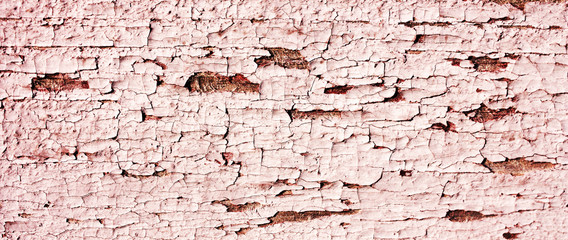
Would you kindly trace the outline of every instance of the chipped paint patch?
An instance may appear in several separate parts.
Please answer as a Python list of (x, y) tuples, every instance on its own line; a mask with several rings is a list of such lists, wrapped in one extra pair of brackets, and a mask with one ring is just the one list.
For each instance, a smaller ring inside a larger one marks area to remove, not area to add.
[[(473, 121), (481, 123), (488, 122), (486, 121), (498, 120), (510, 115), (514, 114), (517, 110), (513, 107), (511, 107), (504, 109), (491, 109), (484, 104), (482, 103), (479, 108), (472, 110), (463, 112), (466, 116), (470, 116), (469, 118)], [(473, 112), (473, 115), (469, 115), (472, 114)]]
[(46, 74), (42, 77), (36, 77), (32, 78), (32, 87), (31, 85), (32, 90), (41, 91), (57, 92), (61, 91), (65, 91), (75, 89), (88, 89), (89, 85), (87, 81), (82, 81), (77, 78), (73, 78), (68, 75), (70, 74), (60, 73), (55, 74)]
[(486, 159), (481, 163), (486, 167), (495, 173), (506, 174), (510, 174), (514, 176), (521, 176), (528, 172), (549, 169), (554, 168), (555, 164), (547, 162), (536, 162), (525, 160), (525, 158), (516, 158), (514, 159), (508, 159), (504, 161), (500, 162), (492, 162)]
[(214, 201), (211, 203), (216, 204), (221, 204), (227, 207), (227, 212), (241, 212), (250, 211), (255, 209), (261, 206), (261, 204), (257, 202), (249, 202), (242, 204), (233, 204), (232, 201), (228, 200), (223, 200), (219, 201)]
[(481, 213), (476, 211), (458, 210), (449, 210), (446, 214), (445, 218), (446, 218), (451, 221), (456, 222), (465, 222), (479, 220), (481, 219), (493, 215), (485, 215)]
[(351, 215), (359, 213), (359, 210), (355, 210), (351, 209), (352, 210), (345, 210), (336, 212), (332, 211), (307, 211), (303, 212), (287, 211), (282, 211), (278, 212), (273, 216), (268, 218), (269, 223), (259, 225), (259, 227), (265, 227), (277, 224), (288, 222), (302, 222), (325, 217), (336, 215)]
[(346, 85), (344, 86), (337, 86), (326, 88), (325, 87), (324, 93), (327, 94), (345, 94), (350, 90), (354, 88), (354, 86), (350, 86)]
[(259, 67), (263, 67), (274, 63), (275, 64), (284, 68), (303, 69), (309, 69), (309, 65), (308, 63), (298, 50), (294, 50), (282, 48), (266, 48), (269, 52), (271, 56), (265, 56), (255, 59), (255, 61)]
[(507, 68), (508, 64), (507, 62), (503, 62), (498, 59), (490, 58), (485, 56), (481, 57), (475, 57), (471, 56), (467, 59), (472, 62), (476, 71), (485, 72), (496, 72), (504, 69)]
[(207, 72), (200, 72), (190, 76), (186, 83), (185, 87), (191, 91), (189, 92), (201, 92), (205, 93), (214, 92), (259, 92), (260, 85), (256, 83), (251, 82), (241, 74), (237, 74), (229, 77), (221, 75), (217, 73)]
[(314, 120), (318, 118), (334, 118), (341, 117), (341, 111), (333, 110), (329, 111), (321, 110), (301, 111), (293, 109), (294, 110), (289, 110), (287, 111), (290, 116), (292, 120), (299, 119), (309, 119)]

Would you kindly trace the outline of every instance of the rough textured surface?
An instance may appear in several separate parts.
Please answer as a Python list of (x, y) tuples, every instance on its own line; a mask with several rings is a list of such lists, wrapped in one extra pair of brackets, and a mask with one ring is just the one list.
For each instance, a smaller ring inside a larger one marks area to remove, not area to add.
[(335, 215), (350, 215), (360, 212), (357, 210), (346, 210), (340, 211), (335, 212), (329, 211), (310, 211), (300, 212), (288, 211), (278, 212), (273, 216), (268, 218), (269, 223), (264, 224), (258, 226), (263, 227), (286, 222), (300, 222), (307, 221), (315, 219)]
[(255, 63), (260, 67), (264, 67), (273, 63), (284, 68), (309, 69), (308, 63), (298, 50), (287, 49), (281, 48), (266, 48), (270, 54), (270, 56), (265, 56), (255, 59)]
[(78, 81), (77, 78), (72, 78), (68, 75), (59, 73), (60, 74), (47, 74), (42, 77), (36, 77), (32, 78), (31, 85), (31, 89), (37, 91), (44, 91), (59, 92), (65, 90), (71, 90), (77, 88), (84, 88), (88, 90), (89, 86), (87, 81)]
[(568, 11), (565, 1), (355, 1), (121, 1), (1, 1), (0, 10), (0, 233), (2, 239), (531, 239), (565, 239), (568, 234), (568, 82)]
[(528, 161), (523, 158), (519, 158), (515, 159), (507, 159), (501, 162), (493, 162), (485, 160), (481, 163), (495, 173), (499, 173), (510, 174), (516, 176), (522, 175), (527, 172), (538, 170), (543, 170), (553, 168), (555, 164), (548, 162), (534, 162)]
[(256, 83), (252, 83), (241, 74), (237, 74), (229, 77), (221, 75), (217, 73), (207, 72), (201, 72), (193, 75), (189, 78), (185, 85), (185, 87), (189, 89), (190, 92), (205, 92), (205, 93), (218, 91), (237, 92), (259, 92), (259, 84)]

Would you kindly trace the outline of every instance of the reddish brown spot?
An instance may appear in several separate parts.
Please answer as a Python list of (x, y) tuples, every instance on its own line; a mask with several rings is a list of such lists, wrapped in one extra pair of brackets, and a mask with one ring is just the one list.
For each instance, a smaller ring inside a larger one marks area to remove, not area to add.
[(395, 89), (395, 92), (391, 97), (387, 98), (384, 99), (383, 102), (399, 102), (405, 100), (402, 93), (397, 86)]
[(451, 221), (456, 222), (465, 222), (469, 221), (478, 220), (491, 215), (485, 215), (481, 213), (476, 211), (456, 210), (449, 210), (446, 215), (445, 218), (447, 218)]
[(293, 185), (291, 182), (294, 182), (290, 180), (292, 179), (279, 179), (274, 182), (278, 184)]
[(500, 70), (505, 69), (508, 65), (508, 63), (499, 61), (499, 59), (495, 59), (484, 56), (482, 57), (475, 57), (471, 56), (467, 59), (470, 60), (474, 65), (474, 69), (481, 72), (496, 72)]
[(348, 206), (352, 204), (352, 202), (350, 200), (346, 199), (342, 199), (341, 202), (346, 205)]
[(455, 124), (452, 123), (448, 121), (446, 121), (446, 124), (440, 123), (435, 123), (430, 127), (433, 129), (444, 130), (442, 131), (449, 132), (455, 132)]
[(238, 231), (234, 232), (238, 235), (243, 235), (247, 233), (247, 232), (251, 230), (252, 229), (248, 227), (246, 228), (240, 228)]
[(406, 50), (405, 52), (408, 54), (420, 54), (424, 52), (425, 51), (419, 50)]
[(237, 74), (231, 77), (230, 78), (232, 82), (237, 83), (250, 83), (250, 81), (245, 77), (241, 74)]
[(340, 226), (344, 227), (352, 224), (344, 222), (343, 222), (341, 224), (340, 222)]
[(76, 224), (80, 222), (80, 220), (72, 218), (68, 218), (67, 217), (66, 222), (72, 224)]
[(66, 90), (79, 89), (88, 89), (89, 85), (87, 81), (82, 81), (77, 78), (71, 78), (68, 74), (58, 73), (56, 74), (47, 74), (43, 77), (36, 77), (32, 78), (32, 84), (31, 86), (32, 90), (41, 91), (57, 92)]
[(32, 214), (24, 213), (19, 213), (18, 216), (24, 218), (29, 218), (31, 215)]
[(333, 184), (332, 182), (326, 181), (319, 181), (320, 187), (320, 188), (324, 188)]
[(299, 32), (294, 29), (289, 29), (286, 31), (287, 35), (290, 35), (296, 33), (297, 32)]
[(293, 192), (290, 190), (284, 190), (282, 191), (275, 196), (279, 197), (293, 195)]
[(558, 30), (563, 28), (560, 26), (550, 26), (549, 29), (552, 30)]
[(211, 203), (216, 204), (221, 204), (227, 207), (227, 212), (243, 212), (253, 210), (259, 207), (261, 204), (257, 202), (249, 202), (242, 204), (234, 204), (229, 200), (224, 200), (220, 201), (214, 201)]
[(145, 120), (155, 120), (153, 121), (161, 119), (163, 117), (160, 117), (152, 115), (146, 115), (144, 119)]
[(510, 107), (505, 109), (492, 109), (488, 108), (485, 104), (482, 103), (480, 107), (478, 109), (462, 112), (466, 115), (471, 115), (469, 114), (474, 113), (474, 115), (469, 117), (473, 121), (482, 123), (493, 120), (498, 120), (504, 117), (512, 114), (516, 112), (516, 110), (514, 107)]
[(388, 149), (388, 147), (382, 146), (378, 146), (376, 145), (372, 148), (375, 149)]
[(268, 183), (260, 183), (256, 185), (261, 189), (266, 190), (267, 190), (273, 187), (274, 183), (272, 182)]
[(412, 176), (412, 170), (400, 170), (400, 176), (407, 177)]
[(517, 54), (507, 53), (506, 52), (505, 57), (509, 58), (513, 60), (518, 60), (520, 57), (521, 56)]
[(503, 233), (503, 238), (508, 239), (517, 239), (517, 238), (520, 233), (514, 233), (506, 232), (508, 233)]
[(260, 88), (259, 84), (250, 82), (247, 78), (240, 74), (238, 74), (229, 77), (220, 75), (221, 74), (210, 72), (199, 72), (191, 76), (186, 83), (185, 86), (187, 88), (192, 92), (206, 92), (204, 93), (213, 92), (259, 92)]
[(299, 119), (310, 119), (314, 120), (318, 118), (326, 118), (337, 117), (341, 117), (341, 111), (334, 110), (328, 111), (321, 110), (303, 111), (293, 110), (289, 110), (287, 111), (292, 120)]
[(460, 66), (461, 64), (462, 59), (454, 58), (447, 58), (446, 60), (450, 61), (452, 66)]
[(147, 115), (145, 111), (142, 108), (141, 114), (142, 112), (142, 121), (151, 120), (152, 122), (152, 120), (154, 121), (159, 120), (163, 117), (160, 117), (152, 115)]
[(354, 86), (344, 85), (346, 86), (336, 86), (328, 88), (325, 88), (324, 93), (327, 94), (345, 94), (350, 90), (354, 88)]
[(300, 155), (305, 157), (310, 155), (310, 153), (306, 152), (302, 153), (300, 153)]
[(274, 63), (273, 59), (272, 61), (271, 58), (272, 57), (264, 56), (259, 58), (258, 58), (254, 60), (258, 67), (262, 67), (270, 65)]
[(309, 69), (309, 65), (308, 63), (298, 50), (294, 50), (282, 48), (265, 48), (272, 55), (268, 56), (265, 56), (255, 59), (255, 63), (260, 67), (266, 66), (274, 63), (275, 64), (284, 68), (307, 69)]
[(343, 182), (343, 186), (344, 186), (351, 189), (358, 189), (364, 187), (364, 186), (359, 184), (347, 183)]
[(286, 222), (302, 222), (320, 218), (335, 215), (352, 215), (357, 213), (361, 210), (355, 210), (351, 209), (349, 210), (345, 210), (337, 212), (331, 211), (307, 211), (303, 212), (287, 211), (282, 211), (278, 212), (273, 216), (268, 218), (269, 223), (259, 225), (259, 227), (265, 227)]
[(513, 159), (507, 159), (501, 162), (492, 162), (486, 159), (481, 164), (491, 170), (491, 172), (503, 174), (510, 174), (514, 176), (520, 176), (527, 172), (539, 170), (544, 170), (548, 169), (553, 168), (555, 164), (548, 162), (536, 162), (525, 160), (525, 158), (517, 158)]

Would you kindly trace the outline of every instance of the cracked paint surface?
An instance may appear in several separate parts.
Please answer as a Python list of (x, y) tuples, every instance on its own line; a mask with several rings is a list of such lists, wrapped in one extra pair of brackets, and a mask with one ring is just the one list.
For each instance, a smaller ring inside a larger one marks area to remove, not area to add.
[(55, 2), (47, 6), (35, 1), (5, 1), (0, 7), (0, 232), (2, 239), (463, 239), (561, 239), (568, 235), (568, 182), (568, 98), (567, 7), (565, 1), (353, 1), (339, 2), (305, 1), (288, 2), (268, 1), (76, 1)]

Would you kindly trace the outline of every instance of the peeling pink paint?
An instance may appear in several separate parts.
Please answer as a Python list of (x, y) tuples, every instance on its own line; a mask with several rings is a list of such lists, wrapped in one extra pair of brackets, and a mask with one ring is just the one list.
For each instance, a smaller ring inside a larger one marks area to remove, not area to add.
[(205, 1), (62, 1), (46, 3), (35, 1), (3, 1), (0, 7), (0, 237), (4, 239), (491, 239), (565, 239), (568, 226), (568, 181), (568, 102), (567, 7), (565, 1), (520, 1), (516, 0), (472, 1), (310, 1), (283, 3), (276, 1), (209, 2)]

